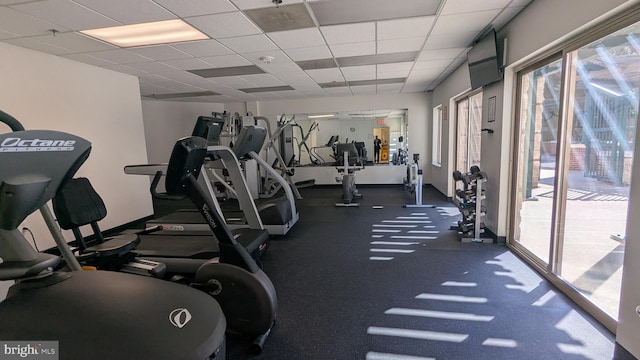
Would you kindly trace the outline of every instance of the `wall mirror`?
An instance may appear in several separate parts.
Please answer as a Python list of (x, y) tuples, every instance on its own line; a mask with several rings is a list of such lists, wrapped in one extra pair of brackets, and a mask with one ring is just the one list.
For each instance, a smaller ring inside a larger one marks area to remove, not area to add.
[(300, 166), (333, 166), (335, 162), (334, 154), (332, 146), (336, 141), (340, 143), (351, 142), (362, 142), (366, 151), (367, 164), (374, 164), (374, 139), (376, 135), (381, 141), (380, 164), (401, 165), (406, 164), (408, 144), (408, 109), (382, 109), (380, 110), (358, 110), (348, 111), (287, 114), (283, 117), (292, 122), (293, 144), (295, 156), (295, 165)]

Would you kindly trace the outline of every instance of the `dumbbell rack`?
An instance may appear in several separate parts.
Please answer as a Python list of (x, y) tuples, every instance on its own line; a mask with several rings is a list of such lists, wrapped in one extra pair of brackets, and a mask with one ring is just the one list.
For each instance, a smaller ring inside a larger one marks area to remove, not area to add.
[[(460, 236), (462, 242), (492, 243), (494, 239), (483, 236), (484, 230), (484, 224), (481, 220), (486, 213), (486, 208), (482, 201), (485, 197), (485, 192), (482, 185), (487, 181), (486, 175), (478, 170), (463, 175), (463, 179), (469, 179), (468, 181), (462, 180), (465, 184), (465, 190), (460, 190), (456, 191), (456, 196), (453, 201), (455, 205), (459, 208), (463, 219), (451, 227), (457, 230)], [(469, 225), (473, 225), (473, 230), (469, 230)]]

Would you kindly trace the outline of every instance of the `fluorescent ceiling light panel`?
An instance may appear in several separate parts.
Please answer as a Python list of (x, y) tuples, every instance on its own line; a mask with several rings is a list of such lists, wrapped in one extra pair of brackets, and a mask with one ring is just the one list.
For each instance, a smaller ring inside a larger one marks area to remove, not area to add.
[(324, 1), (308, 3), (321, 26), (339, 24), (354, 23), (411, 17), (435, 15), (442, 0), (402, 0), (401, 6), (396, 2), (384, 0), (341, 0), (339, 1)]
[(328, 58), (326, 59), (317, 59), (301, 61), (297, 61), (296, 63), (301, 69), (306, 70), (312, 70), (332, 68), (336, 68), (337, 66), (335, 60), (332, 58)]
[(162, 94), (156, 94), (144, 95), (143, 97), (147, 98), (158, 99), (158, 100), (167, 99), (185, 98), (192, 97), (197, 97), (206, 96), (219, 95), (221, 94), (211, 91), (199, 91), (197, 92), (174, 93)]
[(271, 87), (247, 88), (243, 89), (238, 89), (241, 91), (247, 93), (253, 93), (270, 92), (283, 91), (296, 90), (289, 86), (273, 86)]
[(193, 70), (188, 71), (194, 74), (205, 78), (218, 77), (237, 76), (255, 74), (259, 74), (266, 73), (261, 69), (253, 64), (249, 66), (241, 66), (218, 68), (201, 69)]
[(186, 23), (179, 19), (120, 26), (81, 31), (81, 33), (120, 47), (130, 47), (163, 44), (208, 39), (209, 37)]
[(309, 115), (308, 118), (311, 119), (322, 118), (326, 118), (335, 117), (335, 114), (321, 114), (317, 115)]

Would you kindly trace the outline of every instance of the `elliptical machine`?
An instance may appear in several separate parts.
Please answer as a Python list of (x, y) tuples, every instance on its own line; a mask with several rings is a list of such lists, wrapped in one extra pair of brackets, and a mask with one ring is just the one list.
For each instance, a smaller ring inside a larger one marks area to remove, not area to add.
[[(84, 139), (64, 132), (40, 130), (25, 131), (23, 126), (12, 117), (0, 110), (0, 121), (12, 129), (14, 133), (0, 134), (0, 280), (15, 280), (5, 299), (0, 304), (0, 339), (7, 341), (22, 341), (33, 350), (42, 341), (57, 341), (60, 359), (194, 359), (224, 359), (226, 320), (218, 303), (210, 297), (187, 287), (151, 278), (120, 273), (99, 271), (83, 271), (68, 247), (54, 220), (47, 203), (76, 172), (89, 155), (91, 144)], [(63, 260), (58, 256), (36, 252), (18, 229), (26, 217), (39, 208), (44, 218), (71, 272), (55, 271)]]
[[(275, 289), (269, 278), (258, 266), (243, 246), (237, 242), (212, 200), (198, 182), (198, 178), (207, 154), (207, 141), (203, 138), (192, 136), (178, 140), (174, 146), (166, 171), (165, 184), (166, 193), (157, 193), (157, 187), (163, 174), (158, 170), (151, 184), (151, 192), (154, 197), (165, 200), (181, 200), (187, 197), (191, 200), (202, 215), (219, 243), (220, 257), (206, 261), (197, 268), (190, 285), (210, 294), (219, 302), (227, 318), (229, 332), (254, 338), (252, 351), (259, 354), (275, 322), (277, 310), (277, 298)], [(171, 271), (171, 263), (167, 263), (167, 272)]]

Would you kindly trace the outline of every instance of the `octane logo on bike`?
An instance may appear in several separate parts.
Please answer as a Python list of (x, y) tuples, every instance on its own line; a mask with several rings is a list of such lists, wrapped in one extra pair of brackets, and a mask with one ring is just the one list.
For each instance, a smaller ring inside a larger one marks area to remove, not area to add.
[(180, 329), (182, 329), (192, 318), (191, 313), (185, 308), (177, 308), (172, 311), (169, 316), (169, 319), (172, 325)]
[(60, 151), (73, 151), (76, 140), (61, 140), (39, 139), (24, 139), (16, 137), (11, 137), (3, 140), (0, 146), (0, 152), (17, 152)]

